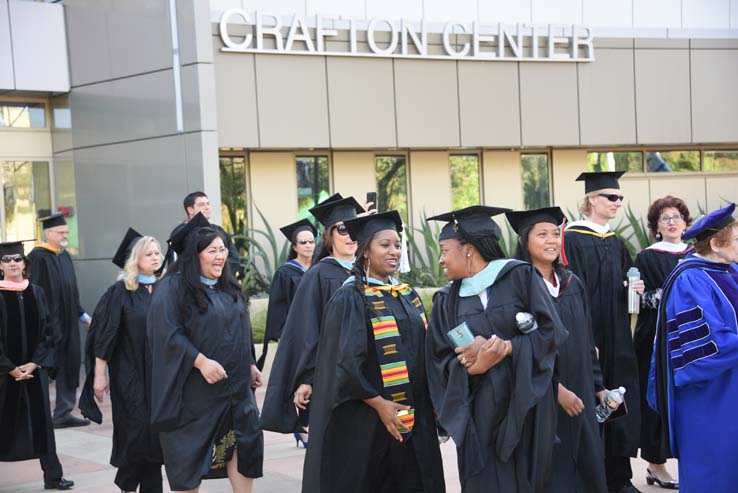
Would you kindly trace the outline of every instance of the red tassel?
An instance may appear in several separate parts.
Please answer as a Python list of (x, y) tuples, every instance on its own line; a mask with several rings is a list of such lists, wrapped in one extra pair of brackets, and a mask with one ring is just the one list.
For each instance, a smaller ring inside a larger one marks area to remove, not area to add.
[(568, 261), (565, 252), (565, 239), (564, 237), (566, 224), (568, 221), (565, 215), (563, 222), (561, 226), (561, 246), (560, 253), (561, 261), (564, 267), (568, 267)]

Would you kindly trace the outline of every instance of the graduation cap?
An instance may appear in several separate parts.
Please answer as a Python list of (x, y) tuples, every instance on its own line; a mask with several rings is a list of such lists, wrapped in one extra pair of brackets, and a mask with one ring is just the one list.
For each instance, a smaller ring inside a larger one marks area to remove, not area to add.
[(340, 193), (335, 195), (315, 206), (309, 210), (313, 216), (321, 222), (326, 230), (335, 224), (339, 222), (345, 221), (356, 217), (357, 213), (365, 212), (363, 208), (353, 197), (344, 198), (340, 198), (336, 200), (331, 200), (336, 196), (340, 197)]
[(56, 213), (49, 216), (44, 217), (39, 219), (41, 221), (43, 229), (47, 229), (58, 226), (66, 225), (67, 223), (63, 213)]
[(307, 219), (303, 219), (296, 222), (285, 226), (279, 229), (283, 234), (290, 242), (294, 244), (299, 233), (305, 231), (311, 231), (314, 237), (317, 235), (317, 228)]
[(167, 251), (161, 266), (156, 272), (157, 275), (161, 274), (166, 266), (174, 260), (174, 253), (181, 254), (184, 250), (188, 238), (190, 234), (199, 229), (205, 227), (210, 227), (210, 223), (200, 211), (196, 215), (191, 218), (188, 222), (181, 225), (172, 232), (170, 237), (167, 241)]
[(0, 256), (11, 255), (20, 255), (25, 256), (23, 245), (23, 241), (14, 241), (8, 242), (0, 243)]
[(144, 236), (135, 230), (129, 227), (114, 256), (113, 255), (112, 263), (122, 269), (124, 268), (126, 261), (130, 255), (133, 248), (137, 241)]
[(706, 215), (693, 224), (681, 237), (685, 240), (694, 238), (698, 241), (702, 241), (711, 237), (727, 226), (735, 221), (732, 215), (736, 207), (736, 203), (732, 203), (725, 207), (711, 212)]
[(397, 210), (391, 210), (379, 213), (347, 220), (344, 223), (352, 240), (362, 242), (376, 232), (390, 229), (399, 232), (403, 230), (402, 220)]
[[(508, 221), (515, 232), (522, 237), (526, 229), (543, 222), (552, 224), (556, 226), (561, 226), (561, 250), (560, 254), (563, 265), (568, 265), (568, 261), (565, 254), (564, 247), (564, 229), (563, 225), (566, 221), (566, 217), (560, 207), (556, 206), (525, 211), (515, 211), (507, 212), (506, 215)], [(524, 242), (527, 244), (527, 237)]]
[(476, 205), (470, 207), (434, 216), (426, 220), (444, 221), (448, 223), (442, 228), (438, 241), (449, 239), (458, 239), (464, 237), (464, 235), (481, 236), (490, 236), (497, 242), (501, 236), (501, 231), (499, 227), (490, 217), (513, 210), (513, 209), (488, 206)]
[(608, 172), (582, 172), (576, 179), (576, 181), (585, 181), (585, 194), (595, 191), (605, 189), (621, 189), (618, 180), (626, 171), (610, 171)]

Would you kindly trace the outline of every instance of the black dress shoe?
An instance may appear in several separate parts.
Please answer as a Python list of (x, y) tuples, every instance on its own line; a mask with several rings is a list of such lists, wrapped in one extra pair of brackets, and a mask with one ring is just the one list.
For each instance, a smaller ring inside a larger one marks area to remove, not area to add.
[(53, 420), (53, 427), (56, 429), (66, 428), (73, 427), (80, 427), (89, 425), (90, 421), (86, 419), (83, 419), (72, 416), (69, 416), (65, 418), (60, 420)]
[(646, 480), (648, 485), (652, 485), (656, 484), (662, 488), (667, 489), (678, 490), (679, 484), (677, 480), (662, 480), (657, 477), (653, 472), (647, 469), (647, 473)]
[(48, 490), (52, 489), (61, 490), (68, 490), (74, 488), (74, 482), (65, 478), (61, 478), (57, 480), (47, 481), (44, 482), (44, 489)]

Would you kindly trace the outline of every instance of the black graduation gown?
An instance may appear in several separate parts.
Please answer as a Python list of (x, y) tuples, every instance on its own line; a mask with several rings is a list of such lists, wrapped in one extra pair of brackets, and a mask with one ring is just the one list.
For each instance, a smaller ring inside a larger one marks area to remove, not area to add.
[[(485, 310), (478, 296), (458, 297), (456, 323), (466, 322), (473, 334), (489, 338), (494, 334), (513, 343), (513, 353), (482, 375), (470, 376), (459, 361), (447, 333), (450, 329), (448, 312), (453, 292), (450, 284), (435, 294), (426, 344), (429, 387), (440, 426), (446, 430), (456, 443), (462, 491), (469, 493), (496, 491), (508, 493), (542, 492), (550, 464), (555, 434), (556, 405), (552, 385), (552, 376), (558, 347), (567, 336), (543, 280), (531, 264), (511, 260), (500, 272), (489, 293), (488, 304)], [(525, 335), (518, 330), (515, 317), (518, 312), (532, 313), (539, 328)]]
[(42, 288), (47, 299), (51, 325), (54, 331), (56, 372), (65, 372), (66, 385), (71, 388), (76, 388), (79, 383), (79, 375), (81, 364), (81, 349), (79, 323), (79, 317), (86, 312), (80, 304), (75, 272), (70, 255), (63, 249), (59, 254), (41, 246), (34, 248), (28, 256), (31, 263), (31, 270), (30, 281)]
[[(31, 284), (23, 291), (0, 290), (0, 461), (18, 461), (36, 458), (55, 451), (55, 441), (50, 408), (46, 370), (53, 365), (53, 348), (52, 333), (44, 294), (40, 287)], [(18, 366), (32, 361), (41, 367), (35, 371), (32, 379), (18, 382), (8, 373)]]
[(150, 407), (149, 403), (150, 385), (147, 364), (150, 355), (146, 337), (146, 322), (151, 295), (142, 283), (135, 292), (128, 291), (122, 279), (111, 286), (103, 296), (96, 307), (85, 347), (87, 376), (80, 400), (80, 408), (84, 416), (100, 424), (102, 416), (94, 399), (94, 379), (95, 357), (108, 361), (110, 392), (113, 426), (113, 444), (110, 462), (114, 467), (125, 467), (141, 462), (163, 463), (158, 434), (150, 430)]
[(635, 456), (639, 446), (640, 426), (640, 406), (638, 370), (630, 327), (630, 316), (627, 310), (627, 289), (623, 284), (627, 279), (626, 272), (633, 264), (624, 242), (615, 234), (601, 235), (584, 226), (579, 225), (575, 228), (584, 232), (567, 229), (565, 235), (565, 248), (570, 268), (583, 282), (587, 291), (595, 344), (599, 350), (599, 359), (605, 388), (611, 389), (623, 386), (627, 391), (625, 398), (628, 414), (605, 425), (605, 456)]
[(305, 271), (299, 266), (291, 262), (287, 262), (278, 268), (273, 278), (269, 298), (263, 347), (262, 354), (257, 363), (260, 370), (262, 369), (266, 358), (268, 345), (269, 341), (276, 341), (280, 339), (290, 306)]
[(601, 372), (595, 349), (589, 317), (584, 286), (580, 279), (570, 271), (564, 269), (558, 298), (553, 299), (559, 315), (570, 336), (560, 347), (553, 384), (556, 393), (559, 382), (579, 397), (584, 404), (584, 411), (576, 417), (569, 417), (561, 406), (557, 404), (557, 435), (560, 441), (554, 446), (552, 470), (546, 491), (552, 493), (607, 493), (607, 488), (603, 453), (604, 449), (595, 415), (596, 393), (603, 389)]
[[(208, 310), (202, 315), (194, 306), (186, 318), (180, 313), (178, 302), (184, 291), (180, 274), (174, 274), (161, 280), (152, 298), (147, 320), (147, 337), (152, 356), (151, 381), (151, 420), (153, 428), (159, 432), (167, 476), (172, 490), (186, 490), (196, 488), (204, 477), (225, 477), (227, 468), (221, 467), (218, 474), (210, 473), (214, 447), (221, 431), (225, 429), (235, 431), (235, 445), (238, 455), (238, 471), (245, 476), (254, 478), (262, 476), (263, 438), (258, 421), (258, 410), (251, 386), (251, 329), (248, 310), (243, 300), (234, 301), (232, 296), (214, 287), (208, 290)], [(211, 385), (193, 365), (199, 353), (220, 363), (227, 372), (228, 378)]]
[(349, 272), (340, 265), (335, 259), (328, 257), (313, 265), (304, 275), (298, 287), (288, 313), (272, 367), (262, 409), (261, 422), (262, 429), (283, 433), (292, 433), (300, 430), (299, 418), (293, 402), (294, 393), (301, 383), (312, 385), (316, 363), (316, 356), (324, 310), (331, 297), (349, 276)]
[[(644, 459), (661, 462), (672, 456), (668, 440), (664, 441), (661, 437), (668, 437), (668, 433), (663, 433), (661, 429), (661, 417), (649, 407), (646, 398), (650, 368), (658, 314), (658, 306), (642, 306), (637, 320), (633, 341), (638, 363), (642, 415), (641, 434), (641, 453)], [(689, 248), (682, 252), (671, 252), (653, 249), (644, 249), (636, 257), (635, 264), (641, 273), (646, 292), (661, 289), (666, 279), (682, 258), (693, 250)]]
[(424, 492), (445, 492), (442, 463), (432, 404), (428, 390), (424, 351), (426, 330), (424, 323), (411, 301), (417, 294), (395, 297), (389, 294), (383, 296), (382, 301), (395, 318), (403, 344), (411, 383), (415, 422), (412, 432), (401, 445), (389, 435), (376, 412), (361, 400), (382, 395), (383, 386), (374, 339), (364, 296), (357, 289), (353, 282), (338, 289), (326, 307), (318, 350), (318, 356), (310, 418), (310, 441), (304, 467), (302, 492), (307, 493), (342, 492), (373, 493), (381, 489), (376, 483), (387, 477), (387, 470), (374, 468), (378, 455), (385, 455), (391, 447), (405, 447), (411, 459), (417, 462), (417, 467), (405, 467), (406, 473), (420, 475)]

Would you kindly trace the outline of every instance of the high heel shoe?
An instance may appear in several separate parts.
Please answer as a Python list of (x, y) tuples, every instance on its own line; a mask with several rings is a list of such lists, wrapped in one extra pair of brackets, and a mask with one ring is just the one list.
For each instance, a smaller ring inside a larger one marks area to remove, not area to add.
[(679, 484), (677, 480), (664, 481), (660, 479), (648, 469), (647, 470), (646, 481), (648, 485), (652, 485), (656, 484), (660, 487), (666, 489), (676, 490), (679, 488)]
[(301, 433), (295, 432), (293, 435), (296, 441), (296, 447), (300, 448), (299, 447), (300, 443), (302, 443), (303, 447), (303, 448), (307, 449), (308, 447), (308, 441), (304, 439)]

